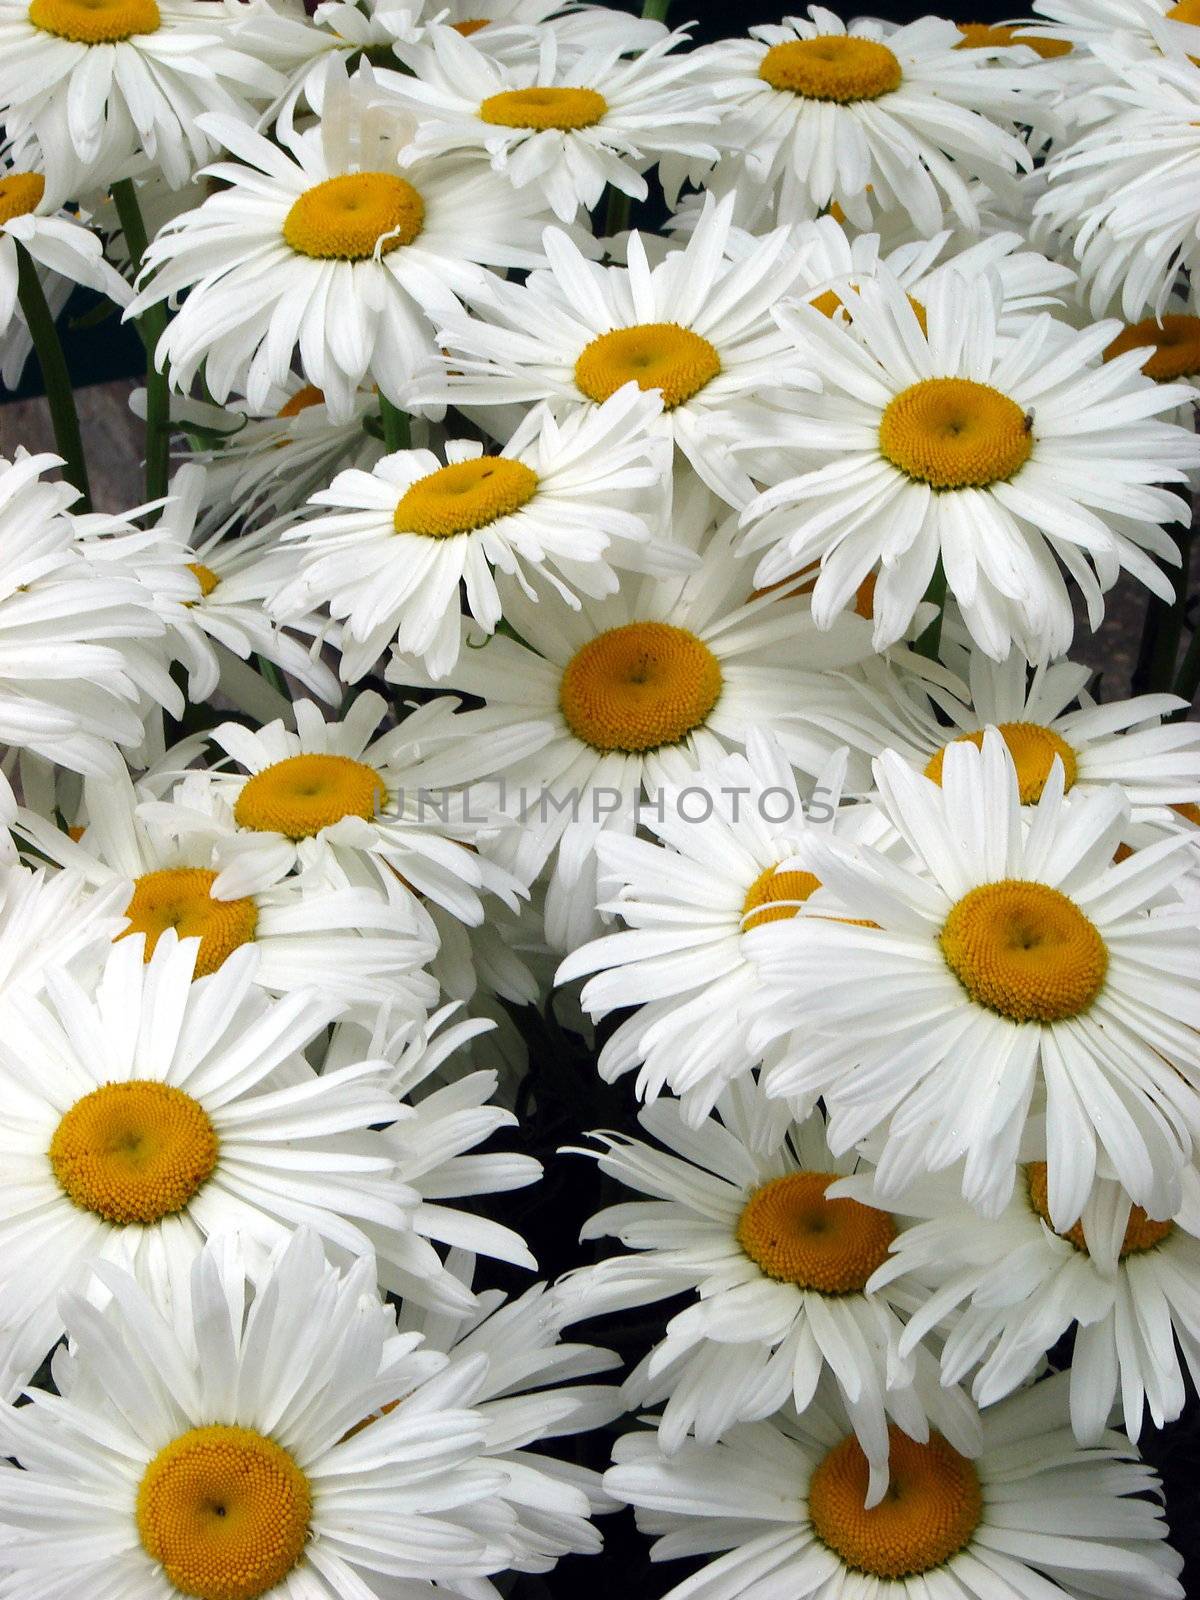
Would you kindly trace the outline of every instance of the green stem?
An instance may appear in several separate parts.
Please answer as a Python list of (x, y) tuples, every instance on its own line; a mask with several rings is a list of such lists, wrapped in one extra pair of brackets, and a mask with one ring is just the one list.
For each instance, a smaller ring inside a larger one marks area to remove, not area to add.
[(937, 606), (937, 613), (914, 643), (914, 652), (936, 662), (939, 658), (942, 627), (945, 609), (947, 581), (940, 555), (923, 599)]
[[(166, 303), (160, 301), (146, 309), (136, 321), (146, 352), (146, 441), (145, 486), (147, 499), (155, 500), (167, 495), (169, 475), (170, 421), (169, 387), (166, 372), (157, 370), (154, 355), (167, 325)], [(140, 277), (147, 246), (147, 233), (135, 187), (131, 178), (113, 182), (112, 193), (136, 280)]]
[(642, 8), (642, 17), (648, 20), (665, 21), (671, 4), (671, 0), (644, 0)]
[(85, 456), (70, 375), (56, 327), (32, 258), (21, 243), (14, 241), (18, 268), (18, 297), (39, 361), (59, 454), (64, 458), (63, 476), (80, 492), (79, 511), (90, 511), (91, 503)]
[(631, 196), (610, 185), (608, 195), (604, 228), (605, 236), (611, 238), (628, 229), (630, 224)]
[(1160, 603), (1153, 613), (1148, 607), (1147, 623), (1154, 616), (1155, 625), (1151, 637), (1148, 664), (1148, 686), (1151, 691), (1165, 691), (1170, 689), (1176, 672), (1176, 662), (1183, 631), (1189, 595), (1190, 558), (1193, 533), (1191, 526), (1175, 535), (1180, 551), (1180, 565), (1171, 573), (1174, 596), (1169, 604)]
[[(1200, 625), (1193, 634), (1174, 683), (1174, 692), (1191, 703), (1200, 685)], [(1179, 720), (1187, 716), (1187, 709), (1174, 714), (1171, 720)]]
[(411, 428), (409, 415), (388, 401), (381, 392), (379, 398), (384, 442), (389, 453), (411, 448)]

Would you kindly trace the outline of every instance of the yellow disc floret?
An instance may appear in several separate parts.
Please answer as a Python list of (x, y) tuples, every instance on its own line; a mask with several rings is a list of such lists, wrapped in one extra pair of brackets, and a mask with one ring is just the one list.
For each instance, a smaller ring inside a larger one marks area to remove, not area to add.
[(464, 37), (469, 37), (489, 25), (490, 19), (486, 18), (469, 18), (449, 25), (452, 29)]
[(233, 950), (254, 939), (259, 913), (252, 897), (218, 901), (210, 893), (217, 874), (212, 870), (196, 868), (169, 868), (146, 874), (135, 880), (133, 893), (125, 913), (131, 924), (119, 937), (140, 933), (145, 934), (145, 961), (150, 960), (160, 935), (170, 927), (182, 938), (199, 937), (201, 941), (195, 967), (196, 978), (216, 972)]
[(847, 35), (830, 35), (784, 42), (768, 50), (759, 68), (758, 76), (776, 90), (787, 91), (808, 99), (845, 104), (878, 98), (899, 89), (903, 75), (899, 60), (887, 46), (869, 39)]
[(568, 132), (594, 126), (602, 120), (608, 109), (606, 99), (598, 92), (585, 88), (533, 87), (497, 93), (484, 99), (479, 108), (479, 118), (490, 125), (537, 131), (552, 130)]
[(303, 1557), (312, 1515), (312, 1493), (307, 1479), (288, 1451), (267, 1436), (246, 1428), (219, 1424), (194, 1428), (166, 1445), (147, 1466), (137, 1493), (136, 1520), (142, 1545), (178, 1592), (199, 1600), (256, 1600), (282, 1582)]
[(57, 1182), (75, 1205), (116, 1225), (151, 1224), (183, 1210), (216, 1169), (218, 1139), (205, 1109), (184, 1091), (155, 1080), (130, 1080), (106, 1084), (80, 1099), (63, 1116), (52, 1137), (47, 1155)]
[(1128, 327), (1103, 351), (1105, 362), (1134, 349), (1145, 349), (1149, 355), (1140, 368), (1145, 375), (1159, 382), (1168, 382), (1200, 374), (1200, 317), (1184, 314), (1169, 314), (1160, 321), (1149, 318)]
[(441, 538), (475, 531), (520, 510), (538, 491), (539, 475), (521, 461), (501, 456), (485, 455), (474, 459), (450, 464), (414, 482), (400, 499), (394, 514), (395, 531)]
[[(829, 289), (815, 296), (809, 303), (822, 314), (831, 319), (840, 311), (847, 322), (853, 321), (842, 300), (835, 290)], [(907, 298), (922, 332), (927, 335), (928, 331), (926, 307), (922, 303), (909, 294)], [(851, 289), (858, 293), (858, 284), (850, 284)]]
[(290, 419), (300, 414), (305, 410), (317, 405), (324, 404), (325, 394), (318, 386), (306, 382), (280, 408), (276, 414), (277, 418)]
[(11, 171), (0, 177), (0, 226), (16, 217), (34, 212), (43, 199), (45, 187), (45, 178), (41, 173)]
[[(203, 563), (187, 563), (189, 569), (196, 578), (199, 585), (202, 598), (207, 598), (221, 582), (219, 576)], [(186, 605), (192, 605), (197, 602), (185, 602)]]
[(600, 404), (629, 382), (636, 382), (643, 391), (661, 390), (665, 410), (672, 410), (695, 396), (722, 371), (720, 357), (712, 344), (691, 330), (674, 323), (647, 323), (619, 329), (599, 336), (587, 345), (574, 365), (575, 386), (586, 396)]
[(848, 1436), (826, 1454), (813, 1472), (809, 1485), (809, 1514), (816, 1537), (852, 1570), (884, 1581), (913, 1578), (942, 1566), (968, 1545), (982, 1518), (983, 1500), (977, 1469), (939, 1434), (932, 1432), (927, 1443), (919, 1443), (892, 1424), (889, 1428), (889, 1486), (882, 1501), (870, 1509), (865, 1508), (870, 1467), (856, 1435)]
[(777, 867), (770, 867), (758, 876), (746, 894), (742, 914), (742, 932), (766, 922), (795, 917), (801, 904), (820, 886), (820, 880), (807, 871), (797, 870), (780, 871)]
[(870, 1276), (887, 1258), (896, 1231), (890, 1214), (848, 1198), (826, 1199), (825, 1190), (839, 1178), (837, 1173), (801, 1171), (770, 1181), (753, 1192), (740, 1215), (736, 1231), (737, 1242), (767, 1277), (831, 1296), (861, 1293)]
[(28, 19), (33, 26), (63, 39), (88, 45), (117, 43), (132, 37), (156, 32), (161, 27), (161, 17), (156, 0), (30, 0)]
[(1008, 879), (973, 888), (953, 906), (939, 935), (940, 948), (949, 967), (973, 1001), (1015, 1022), (1057, 1023), (1087, 1011), (1103, 988), (1108, 964), (1107, 948), (1097, 928), (1066, 895), (1044, 883)]
[(1072, 52), (1071, 41), (1047, 35), (1024, 33), (1014, 26), (1005, 24), (961, 23), (957, 25), (962, 37), (955, 49), (977, 49), (1018, 45), (1027, 46), (1043, 59), (1054, 59)]
[[(1021, 805), (1035, 804), (1040, 798), (1050, 774), (1055, 756), (1061, 760), (1064, 770), (1064, 791), (1069, 791), (1076, 781), (1078, 773), (1077, 757), (1071, 746), (1053, 729), (1031, 722), (999, 723), (998, 729), (1015, 764)], [(947, 745), (937, 751), (925, 767), (925, 776), (940, 785)], [(967, 732), (951, 743), (972, 743), (977, 749), (982, 747), (985, 733), (983, 729)]]
[(360, 172), (330, 178), (299, 195), (284, 220), (283, 235), (289, 246), (298, 253), (317, 259), (365, 260), (412, 243), (422, 231), (426, 210), (420, 193), (401, 176), (384, 172)]
[(312, 837), (349, 815), (371, 820), (387, 794), (381, 779), (370, 765), (337, 754), (307, 753), (288, 758), (264, 768), (247, 781), (234, 804), (234, 820), (244, 829), (280, 833), (293, 840)]
[(721, 695), (722, 677), (719, 662), (706, 645), (688, 630), (660, 622), (636, 622), (605, 631), (582, 647), (565, 667), (560, 686), (560, 707), (567, 725), (576, 737), (596, 750), (638, 752), (677, 743), (706, 720)]
[(1032, 422), (1017, 403), (993, 387), (964, 378), (937, 378), (920, 381), (897, 394), (885, 409), (878, 428), (881, 454), (909, 477), (938, 489), (986, 486), (1013, 477), (1027, 461), (1033, 448)]
[[(1119, 1254), (1121, 1259), (1154, 1249), (1173, 1233), (1174, 1223), (1170, 1220), (1162, 1221), (1150, 1218), (1142, 1207), (1134, 1204), (1131, 1208)], [(1049, 1212), (1047, 1163), (1039, 1161), (1026, 1164), (1025, 1173), (1029, 1201), (1033, 1210), (1049, 1227), (1053, 1227)], [(1082, 1253), (1089, 1254), (1082, 1221), (1058, 1234)]]

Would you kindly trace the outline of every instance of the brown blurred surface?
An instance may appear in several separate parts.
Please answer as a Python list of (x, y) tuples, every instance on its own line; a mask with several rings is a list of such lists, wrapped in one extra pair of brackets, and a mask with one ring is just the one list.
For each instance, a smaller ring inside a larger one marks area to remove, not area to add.
[[(128, 398), (135, 385), (129, 380), (80, 389), (78, 400), (95, 506), (97, 510), (119, 511), (141, 500), (140, 425), (128, 410)], [(1103, 627), (1093, 636), (1081, 610), (1077, 611), (1078, 622), (1072, 656), (1101, 674), (1100, 697), (1109, 700), (1127, 695), (1137, 655), (1145, 608), (1145, 590), (1127, 577), (1109, 594)], [(18, 444), (32, 451), (53, 450), (53, 435), (45, 402), (40, 398), (0, 406), (0, 454), (10, 456)], [(1200, 539), (1193, 554), (1192, 594), (1200, 588)]]

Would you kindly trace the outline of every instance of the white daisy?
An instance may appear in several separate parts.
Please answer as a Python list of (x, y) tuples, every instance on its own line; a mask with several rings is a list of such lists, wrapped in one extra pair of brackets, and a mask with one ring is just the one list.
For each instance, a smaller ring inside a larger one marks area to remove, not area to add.
[(434, 322), (454, 312), (457, 294), (477, 289), (488, 278), (483, 266), (531, 267), (543, 259), (538, 243), (542, 219), (532, 198), (518, 196), (479, 163), (455, 158), (424, 160), (399, 171), (396, 155), (407, 136), (406, 120), (382, 106), (369, 106), (367, 89), (342, 83), (328, 91), (320, 124), (278, 146), (231, 117), (201, 118), (205, 129), (237, 158), (205, 170), (223, 186), (200, 206), (167, 225), (146, 252), (149, 277), (129, 314), (186, 290), (191, 291), (158, 345), (156, 361), (169, 367), (173, 388), (187, 391), (203, 363), (208, 390), (220, 402), (237, 386), (254, 408), (263, 408), (272, 385), (284, 384), (297, 346), (305, 378), (322, 391), (332, 420), (349, 419), (359, 384), (369, 379), (395, 405), (403, 405), (413, 376), (435, 356)]
[(1105, 52), (1106, 83), (1095, 91), (1095, 111), (1078, 137), (1054, 149), (1046, 166), (1047, 187), (1034, 204), (1034, 219), (1071, 237), (1093, 316), (1117, 306), (1130, 322), (1148, 312), (1161, 315), (1182, 268), (1193, 276), (1200, 265), (1200, 230), (1195, 219), (1200, 197), (1195, 169), (1200, 140), (1200, 69), (1185, 56), (1127, 61)]
[(976, 649), (964, 648), (943, 636), (942, 658), (956, 674), (951, 678), (904, 669), (889, 661), (869, 662), (843, 680), (844, 692), (801, 712), (831, 736), (874, 757), (886, 749), (895, 750), (936, 782), (940, 780), (945, 748), (957, 741), (981, 745), (985, 728), (997, 726), (1014, 761), (1022, 804), (1035, 804), (1046, 786), (1055, 757), (1063, 763), (1064, 792), (1087, 793), (1117, 783), (1129, 798), (1135, 823), (1143, 820), (1149, 808), (1200, 802), (1200, 726), (1189, 721), (1162, 721), (1186, 707), (1178, 695), (1154, 694), (1096, 704), (1086, 692), (1092, 669), (1063, 659), (1029, 670), (1019, 653), (997, 663)]
[(997, 305), (988, 282), (945, 272), (928, 284), (924, 331), (902, 288), (881, 276), (840, 294), (853, 322), (849, 328), (801, 304), (779, 314), (822, 377), (826, 391), (789, 427), (806, 469), (768, 489), (746, 509), (748, 548), (769, 548), (755, 574), (759, 584), (775, 582), (820, 557), (812, 608), (819, 623), (839, 611), (868, 571), (881, 566), (874, 598), (876, 646), (898, 639), (940, 563), (975, 643), (998, 660), (1015, 644), (1033, 661), (1066, 653), (1075, 625), (1059, 562), (1083, 591), (1093, 629), (1103, 617), (1103, 595), (1124, 568), (1166, 599), (1173, 587), (1152, 556), (1178, 564), (1178, 549), (1161, 524), (1188, 518), (1187, 501), (1159, 486), (1186, 481), (1186, 468), (1200, 464), (1200, 441), (1188, 430), (1158, 418), (1192, 396), (1187, 385), (1154, 385), (1139, 372), (1136, 353), (1095, 365), (1117, 329), (1108, 322), (1068, 336), (1048, 315), (1032, 319), (1017, 336), (999, 341)]
[(423, 391), (423, 400), (494, 409), (546, 399), (558, 414), (600, 405), (630, 381), (663, 395), (662, 430), (702, 479), (731, 504), (743, 504), (753, 491), (751, 480), (731, 458), (729, 444), (737, 437), (757, 438), (767, 424), (771, 406), (794, 407), (796, 392), (816, 387), (811, 373), (768, 313), (796, 279), (803, 259), (788, 255), (786, 231), (776, 231), (737, 265), (724, 259), (733, 209), (728, 201), (708, 205), (688, 243), (651, 270), (640, 235), (629, 236), (629, 267), (603, 267), (589, 260), (557, 229), (544, 235), (550, 269), (532, 273), (523, 286), (490, 282), (484, 295), (472, 296), (473, 316), (460, 312), (443, 320), (438, 338), (446, 353), (446, 375)]
[(90, 893), (85, 878), (76, 872), (28, 869), (13, 860), (0, 867), (0, 1004), (17, 992), (38, 992), (47, 968), (92, 967), (103, 959), (110, 940), (120, 932), (122, 891), (115, 885), (99, 893)]
[(664, 1600), (762, 1600), (782, 1594), (793, 1600), (987, 1600), (1103, 1596), (1115, 1600), (1182, 1600), (1181, 1559), (1167, 1543), (1156, 1477), (1122, 1435), (1108, 1432), (1094, 1448), (1077, 1447), (1067, 1425), (1066, 1376), (1042, 1382), (984, 1415), (982, 1453), (971, 1461), (938, 1434), (919, 1444), (893, 1429), (891, 1470), (896, 1492), (873, 1508), (864, 1507), (868, 1463), (839, 1406), (824, 1400), (799, 1418), (785, 1412), (770, 1421), (743, 1425), (716, 1447), (689, 1442), (673, 1458), (665, 1455), (651, 1432), (629, 1433), (619, 1440), (604, 1484), (611, 1495), (635, 1506), (640, 1528), (658, 1537), (650, 1557), (660, 1560), (725, 1551), (669, 1592)]
[(62, 309), (72, 284), (84, 284), (124, 307), (132, 298), (132, 291), (121, 276), (104, 261), (100, 237), (89, 228), (78, 213), (61, 205), (61, 198), (47, 192), (45, 173), (21, 168), (10, 155), (0, 152), (0, 347), (3, 351), (3, 383), (8, 390), (16, 387), (32, 344), (24, 315), (18, 303), (19, 271), (18, 246), (32, 258), (42, 291), (56, 316)]
[[(295, 704), (296, 732), (279, 721), (255, 730), (231, 721), (212, 730), (211, 739), (243, 772), (226, 765), (188, 773), (167, 802), (146, 802), (146, 816), (181, 838), (199, 834), (211, 839), (220, 871), (212, 889), (222, 899), (251, 894), (281, 881), (295, 868), (314, 865), (331, 849), (342, 865), (354, 879), (380, 883), (394, 894), (409, 890), (443, 906), (465, 922), (483, 921), (482, 893), (497, 893), (512, 901), (517, 887), (511, 876), (474, 847), (492, 817), (471, 807), (471, 796), (450, 796), (423, 762), (427, 751), (448, 743), (460, 748), (452, 700), (436, 700), (411, 712), (399, 725), (379, 734), (378, 728), (387, 708), (381, 696), (370, 692), (358, 695), (340, 720), (327, 722), (312, 701)], [(518, 735), (507, 740), (493, 735), (495, 750), (478, 756), (479, 764), (529, 743)], [(202, 798), (210, 791), (225, 805), (221, 811)], [(232, 812), (232, 833), (225, 818)]]
[(921, 1302), (923, 1279), (894, 1280), (882, 1294), (865, 1293), (866, 1281), (887, 1259), (897, 1226), (889, 1212), (851, 1200), (826, 1198), (828, 1185), (855, 1166), (855, 1158), (833, 1158), (818, 1113), (800, 1125), (780, 1116), (745, 1075), (722, 1094), (718, 1118), (688, 1127), (677, 1103), (659, 1101), (638, 1116), (662, 1147), (602, 1132), (591, 1135), (604, 1147), (595, 1155), (603, 1172), (654, 1200), (620, 1203), (590, 1219), (583, 1231), (584, 1240), (615, 1234), (628, 1251), (567, 1275), (559, 1292), (577, 1317), (591, 1317), (689, 1294), (693, 1299), (666, 1323), (665, 1334), (628, 1378), (623, 1392), (630, 1410), (667, 1402), (659, 1421), (659, 1443), (671, 1454), (691, 1435), (710, 1445), (739, 1423), (771, 1417), (790, 1400), (802, 1414), (813, 1400), (823, 1372), (835, 1382), (869, 1466), (868, 1504), (877, 1504), (888, 1487), (889, 1423), (923, 1443), (934, 1425), (968, 1456), (979, 1449), (978, 1421), (964, 1394), (938, 1382), (936, 1357), (928, 1351), (899, 1353), (906, 1312)]
[[(459, 657), (463, 587), (468, 615), (489, 635), (503, 617), (493, 569), (512, 577), (534, 598), (544, 586), (577, 605), (576, 591), (598, 599), (619, 586), (614, 566), (645, 569), (656, 562), (644, 503), (666, 469), (660, 439), (649, 431), (661, 411), (660, 399), (630, 383), (594, 412), (573, 414), (560, 427), (543, 407), (535, 409), (499, 453), (486, 452), (476, 440), (448, 440), (438, 454), (428, 450), (399, 451), (376, 464), (373, 473), (346, 471), (313, 497), (313, 504), (338, 510), (310, 518), (282, 536), (300, 541), (298, 571), (270, 600), (271, 612), (286, 620), (325, 603), (341, 624), (339, 671), (347, 682), (363, 677), (393, 642), (401, 652), (422, 658), (433, 678), (445, 677)], [(667, 569), (680, 564), (660, 545)]]
[(174, 187), (181, 187), (217, 147), (219, 140), (199, 123), (202, 112), (218, 112), (241, 123), (253, 120), (253, 102), (267, 99), (279, 88), (279, 76), (238, 43), (212, 6), (197, 0), (85, 0), (0, 0), (0, 110), (11, 134), (31, 128), (67, 192), (71, 169), (99, 167), (107, 178), (118, 176), (136, 153), (144, 153)]
[(520, 63), (501, 64), (451, 28), (437, 28), (428, 43), (398, 45), (397, 52), (409, 75), (381, 70), (378, 80), (394, 101), (418, 119), (411, 150), (418, 155), (478, 152), (519, 191), (531, 186), (565, 223), (598, 205), (607, 187), (642, 201), (649, 192), (643, 172), (667, 154), (687, 162), (713, 164), (720, 155), (713, 142), (719, 115), (694, 55), (673, 53), (688, 35), (674, 32), (629, 59), (621, 59), (624, 44), (615, 40), (603, 47), (560, 55), (553, 30), (542, 35), (539, 51)]
[(844, 845), (829, 834), (806, 839), (802, 862), (873, 927), (800, 918), (766, 924), (745, 936), (767, 987), (760, 1017), (749, 1029), (752, 1047), (793, 1029), (789, 1061), (770, 1076), (771, 1093), (823, 1093), (830, 1113), (830, 1145), (839, 1152), (887, 1124), (880, 1191), (894, 1194), (910, 1178), (963, 1161), (962, 1188), (967, 1200), (994, 1215), (1012, 1194), (1019, 1143), (1031, 1108), (1045, 1112), (1050, 1214), (1060, 1230), (1077, 1221), (1097, 1176), (1116, 1176), (1153, 1217), (1170, 1218), (1181, 1206), (1180, 1177), (1200, 1128), (1200, 991), (1195, 970), (1195, 911), (1162, 905), (1188, 840), (1171, 837), (1112, 864), (1129, 811), (1118, 789), (1063, 799), (1064, 769), (1056, 760), (1036, 806), (1022, 810), (1015, 765), (1000, 734), (988, 732), (979, 751), (972, 742), (952, 743), (944, 756), (940, 788), (891, 751), (874, 763), (882, 808), (912, 853), (911, 865), (899, 865), (878, 850)]
[[(17, 831), (41, 853), (83, 879), (124, 912), (125, 926), (111, 936), (144, 935), (144, 959), (149, 962), (160, 937), (170, 927), (181, 937), (199, 938), (195, 975), (214, 973), (236, 949), (252, 943), (259, 954), (252, 981), (274, 996), (301, 989), (322, 990), (340, 1006), (365, 1009), (370, 1017), (384, 1005), (404, 1016), (422, 1015), (438, 1002), (437, 982), (420, 969), (436, 954), (436, 936), (412, 900), (387, 900), (380, 892), (341, 881), (332, 861), (249, 896), (217, 899), (212, 892), (218, 873), (213, 839), (197, 834), (182, 841), (139, 812), (140, 797), (127, 776), (84, 781), (86, 825), (76, 840), (27, 809), (18, 814)], [(236, 830), (232, 815), (219, 816), (214, 805), (214, 833), (223, 819), (229, 835)]]
[[(518, 1571), (549, 1572), (563, 1554), (598, 1554), (603, 1543), (590, 1518), (615, 1508), (602, 1489), (600, 1473), (536, 1449), (542, 1441), (568, 1437), (610, 1423), (622, 1410), (618, 1389), (608, 1384), (575, 1382), (619, 1366), (619, 1358), (605, 1349), (561, 1339), (564, 1314), (553, 1289), (538, 1283), (513, 1301), (496, 1289), (480, 1292), (477, 1305), (467, 1314), (420, 1313), (408, 1303), (399, 1311), (399, 1326), (423, 1333), (425, 1350), (445, 1351), (455, 1362), (468, 1362), (479, 1377), (465, 1399), (485, 1421), (484, 1457), (509, 1478), (501, 1494), (517, 1514), (512, 1565)], [(448, 1265), (469, 1284), (474, 1258), (463, 1252), (453, 1252)], [(480, 1593), (498, 1599), (498, 1591), (487, 1585)]]
[(580, 1002), (592, 1018), (636, 1007), (606, 1038), (597, 1063), (606, 1082), (638, 1067), (638, 1097), (651, 1101), (666, 1088), (681, 1098), (689, 1121), (706, 1117), (722, 1088), (755, 1064), (746, 1047), (746, 1024), (758, 1001), (758, 972), (743, 950), (743, 934), (763, 921), (800, 915), (820, 885), (811, 874), (786, 869), (807, 829), (841, 826), (864, 811), (838, 812), (845, 758), (834, 758), (812, 786), (801, 787), (777, 740), (751, 728), (745, 756), (734, 754), (690, 775), (684, 785), (664, 785), (653, 814), (644, 819), (651, 838), (608, 833), (596, 843), (605, 911), (617, 913), (628, 926), (575, 949), (558, 968), (559, 984), (587, 976)]
[[(480, 1387), (478, 1363), (453, 1361), (396, 1332), (394, 1314), (378, 1300), (367, 1262), (340, 1276), (327, 1266), (313, 1234), (297, 1234), (252, 1295), (243, 1261), (227, 1241), (203, 1252), (191, 1277), (190, 1312), (172, 1323), (126, 1274), (108, 1269), (103, 1281), (112, 1298), (100, 1312), (78, 1294), (67, 1299), (73, 1350), (56, 1363), (62, 1398), (34, 1390), (26, 1407), (5, 1407), (0, 1423), (5, 1448), (25, 1469), (0, 1473), (0, 1594), (40, 1592), (45, 1600), (63, 1600), (80, 1589), (109, 1600), (257, 1600), (362, 1600), (365, 1596), (433, 1593), (432, 1578), (455, 1589), (507, 1566), (517, 1518), (503, 1499), (509, 1474), (484, 1458), (488, 1424), (468, 1399)], [(358, 1424), (389, 1403), (388, 1413), (364, 1429)]]
[[(1074, 1433), (1082, 1443), (1097, 1443), (1119, 1394), (1126, 1433), (1136, 1442), (1146, 1408), (1157, 1428), (1178, 1417), (1186, 1401), (1181, 1352), (1194, 1381), (1200, 1371), (1200, 1346), (1196, 1338), (1196, 1285), (1200, 1278), (1200, 1191), (1195, 1167), (1185, 1169), (1185, 1207), (1174, 1220), (1154, 1221), (1113, 1182), (1099, 1182), (1080, 1222), (1062, 1234), (1052, 1231), (1048, 1215), (1046, 1163), (1026, 1164), (1011, 1201), (998, 1217), (988, 1220), (960, 1204), (943, 1180), (926, 1181), (905, 1194), (901, 1209), (919, 1221), (896, 1236), (890, 1260), (878, 1268), (870, 1287), (881, 1287), (899, 1274), (925, 1284), (928, 1296), (912, 1317), (900, 1345), (907, 1354), (933, 1325), (949, 1324), (941, 1361), (944, 1381), (958, 1381), (974, 1371), (971, 1391), (981, 1405), (990, 1405), (1024, 1383), (1046, 1353), (1068, 1330), (1075, 1329), (1070, 1365), (1070, 1415)], [(869, 1200), (870, 1181), (854, 1177), (841, 1190)]]
[[(462, 782), (485, 771), (504, 782), (504, 807), (522, 826), (497, 839), (497, 849), (527, 883), (553, 860), (546, 901), (547, 937), (553, 948), (570, 949), (598, 931), (596, 843), (607, 829), (631, 835), (648, 800), (665, 784), (686, 782), (698, 767), (744, 745), (751, 727), (776, 730), (788, 755), (808, 770), (818, 770), (830, 747), (793, 731), (788, 719), (802, 698), (824, 693), (823, 672), (869, 654), (868, 624), (849, 614), (827, 635), (813, 628), (805, 597), (747, 596), (751, 582), (747, 565), (731, 553), (732, 523), (727, 522), (704, 543), (714, 504), (695, 479), (676, 504), (675, 537), (688, 548), (704, 547), (704, 567), (686, 578), (628, 581), (617, 595), (573, 609), (548, 597), (532, 603), (511, 584), (503, 587), (504, 613), (517, 637), (494, 635), (479, 648), (464, 651), (447, 683), (485, 700), (483, 709), (461, 712), (450, 723), (460, 754), (456, 773), (449, 751), (433, 763)], [(398, 654), (386, 670), (389, 680), (421, 683), (420, 664)]]
[(1013, 189), (1014, 174), (1032, 165), (1026, 146), (1010, 129), (1036, 114), (1036, 97), (1029, 93), (1019, 68), (997, 64), (989, 51), (960, 50), (961, 35), (953, 22), (927, 16), (894, 30), (871, 18), (846, 23), (832, 12), (812, 5), (807, 18), (791, 16), (780, 25), (754, 27), (749, 38), (724, 40), (704, 52), (715, 89), (733, 118), (725, 137), (735, 153), (731, 180), (776, 193), (779, 215), (789, 221), (816, 215), (837, 199), (860, 226), (868, 226), (873, 210), (908, 212), (928, 236), (942, 226), (947, 210), (968, 227), (978, 227), (978, 212), (967, 183), (979, 178), (1000, 194)]
[(392, 1121), (402, 1110), (386, 1086), (386, 1064), (362, 1061), (316, 1076), (300, 1053), (339, 1011), (310, 990), (271, 1002), (253, 984), (254, 948), (234, 950), (217, 972), (192, 982), (198, 943), (165, 933), (147, 963), (138, 937), (116, 942), (97, 981), (86, 988), (64, 970), (47, 974), (45, 998), (9, 997), (0, 1034), (0, 1092), (5, 1196), (0, 1230), (5, 1292), (0, 1327), (0, 1387), (8, 1396), (25, 1383), (63, 1331), (57, 1298), (87, 1263), (119, 1260), (167, 1294), (177, 1291), (208, 1234), (234, 1228), (260, 1253), (303, 1222), (349, 1254), (373, 1255), (363, 1223), (374, 1224), (398, 1264), (412, 1256), (405, 1230), (405, 1192), (376, 1126)]

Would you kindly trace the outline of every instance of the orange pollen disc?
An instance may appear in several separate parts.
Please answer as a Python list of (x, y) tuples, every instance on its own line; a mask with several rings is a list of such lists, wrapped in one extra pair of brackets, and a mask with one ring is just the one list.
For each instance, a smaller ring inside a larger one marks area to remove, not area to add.
[(752, 1193), (739, 1218), (735, 1235), (740, 1246), (769, 1278), (828, 1295), (860, 1294), (871, 1275), (887, 1258), (896, 1231), (891, 1215), (848, 1198), (826, 1199), (825, 1190), (839, 1178), (837, 1173), (801, 1171), (768, 1182)]
[(746, 894), (742, 914), (742, 932), (766, 922), (791, 918), (798, 914), (798, 903), (805, 901), (820, 885), (819, 879), (807, 871), (781, 871), (776, 867), (769, 867), (757, 877)]
[[(1137, 1205), (1132, 1205), (1120, 1252), (1120, 1259), (1154, 1249), (1173, 1233), (1174, 1223), (1170, 1220), (1162, 1221), (1150, 1218), (1145, 1210)], [(1029, 1202), (1034, 1211), (1048, 1227), (1052, 1227), (1048, 1203), (1048, 1163), (1037, 1161), (1026, 1164), (1025, 1173)], [(1058, 1234), (1081, 1253), (1089, 1254), (1082, 1222)]]

